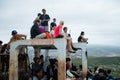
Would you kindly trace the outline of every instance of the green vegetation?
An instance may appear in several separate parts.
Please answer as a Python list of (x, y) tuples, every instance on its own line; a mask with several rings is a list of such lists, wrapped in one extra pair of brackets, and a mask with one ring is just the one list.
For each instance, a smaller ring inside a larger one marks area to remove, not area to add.
[[(112, 74), (114, 77), (118, 77), (120, 74), (119, 75), (120, 71), (120, 57), (91, 57), (89, 58), (88, 59), (88, 67), (92, 68), (93, 71), (94, 69), (94, 67), (99, 66), (103, 67), (105, 69), (111, 69), (112, 70)], [(72, 60), (73, 64), (77, 66), (78, 68), (79, 64), (81, 64), (81, 59), (79, 58), (73, 58)]]

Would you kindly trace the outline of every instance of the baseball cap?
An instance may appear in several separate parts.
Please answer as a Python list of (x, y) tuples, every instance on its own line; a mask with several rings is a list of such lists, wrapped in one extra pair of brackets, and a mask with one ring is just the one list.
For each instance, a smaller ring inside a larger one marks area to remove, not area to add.
[(17, 34), (17, 31), (15, 30), (13, 30), (11, 34), (13, 35)]

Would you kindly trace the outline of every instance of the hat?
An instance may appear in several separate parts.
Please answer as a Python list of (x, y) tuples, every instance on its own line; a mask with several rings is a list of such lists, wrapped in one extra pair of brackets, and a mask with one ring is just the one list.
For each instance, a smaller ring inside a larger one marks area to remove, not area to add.
[(12, 35), (14, 35), (18, 33), (16, 32), (18, 31), (14, 30), (12, 31)]

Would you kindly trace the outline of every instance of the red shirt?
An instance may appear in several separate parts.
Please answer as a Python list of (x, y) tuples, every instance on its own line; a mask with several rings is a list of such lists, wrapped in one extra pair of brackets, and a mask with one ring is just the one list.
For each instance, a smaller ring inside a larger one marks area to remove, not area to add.
[(60, 29), (61, 31), (62, 27), (61, 25), (57, 25), (59, 26), (55, 27), (54, 34), (55, 37), (57, 37), (61, 34)]

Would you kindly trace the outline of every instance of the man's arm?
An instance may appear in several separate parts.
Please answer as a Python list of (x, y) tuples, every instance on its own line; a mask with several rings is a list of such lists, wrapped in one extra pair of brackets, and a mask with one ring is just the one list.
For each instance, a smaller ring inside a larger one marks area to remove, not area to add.
[(9, 42), (8, 41), (7, 49), (11, 48), (10, 47), (10, 44), (13, 40), (13, 38), (12, 36)]
[(83, 35), (82, 37), (83, 41), (87, 42), (88, 38), (85, 38)]
[(49, 15), (45, 15), (48, 17), (44, 20), (46, 21), (50, 21), (50, 19)]
[(27, 39), (27, 36), (23, 34), (19, 34), (20, 37), (26, 39)]

